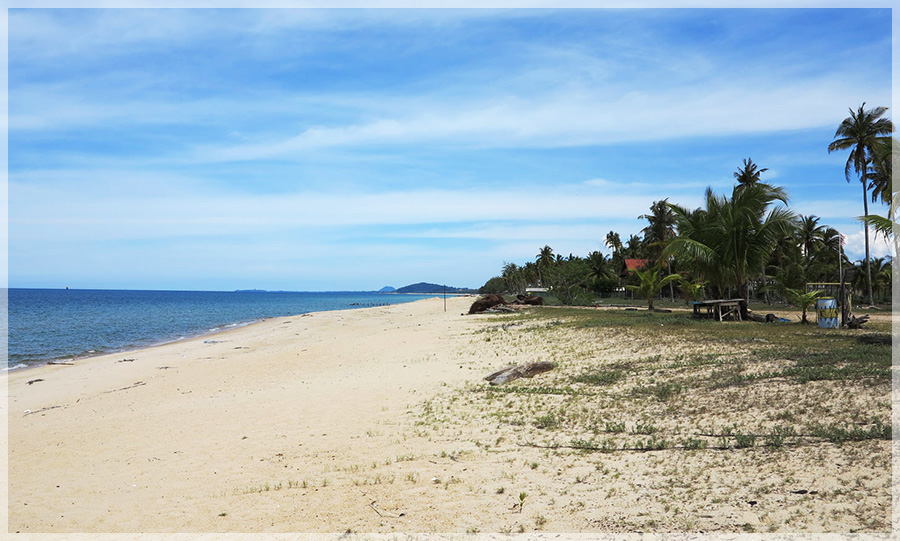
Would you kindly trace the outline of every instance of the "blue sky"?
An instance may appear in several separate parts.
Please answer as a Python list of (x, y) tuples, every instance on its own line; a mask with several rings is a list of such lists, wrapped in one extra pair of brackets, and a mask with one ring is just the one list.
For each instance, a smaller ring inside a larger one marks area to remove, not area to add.
[[(828, 154), (826, 148), (849, 107), (891, 105), (891, 12), (885, 9), (547, 10), (10, 10), (8, 45), (9, 286), (199, 289), (369, 290), (423, 281), (478, 288), (507, 262), (532, 261), (544, 244), (565, 255), (604, 251), (605, 233), (636, 234), (646, 223), (637, 218), (659, 199), (697, 208), (706, 187), (729, 194), (744, 157), (770, 170), (762, 178), (787, 189), (795, 212), (816, 215), (848, 236), (847, 255), (863, 257), (860, 182), (844, 180), (845, 153)], [(889, 253), (883, 243), (874, 243), (873, 255)]]

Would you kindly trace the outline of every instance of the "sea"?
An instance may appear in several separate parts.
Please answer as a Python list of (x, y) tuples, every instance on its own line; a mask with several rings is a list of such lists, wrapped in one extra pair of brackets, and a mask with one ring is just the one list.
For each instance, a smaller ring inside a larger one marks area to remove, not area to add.
[(286, 292), (246, 291), (221, 292), (205, 291), (171, 291), (24, 289), (10, 288), (8, 292), (8, 353), (5, 370), (17, 370), (56, 361), (63, 362), (108, 353), (131, 350), (218, 332), (269, 318), (296, 315), (312, 312), (351, 309), (410, 302), (438, 295), (389, 294), (373, 292)]

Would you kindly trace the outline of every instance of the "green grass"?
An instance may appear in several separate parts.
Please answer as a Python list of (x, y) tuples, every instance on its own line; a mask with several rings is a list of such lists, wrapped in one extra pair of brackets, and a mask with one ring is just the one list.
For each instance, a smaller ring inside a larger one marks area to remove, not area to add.
[(598, 370), (600, 371), (586, 372), (572, 378), (572, 381), (576, 383), (581, 383), (598, 386), (607, 385), (612, 385), (624, 379), (626, 375), (624, 371), (620, 370)]

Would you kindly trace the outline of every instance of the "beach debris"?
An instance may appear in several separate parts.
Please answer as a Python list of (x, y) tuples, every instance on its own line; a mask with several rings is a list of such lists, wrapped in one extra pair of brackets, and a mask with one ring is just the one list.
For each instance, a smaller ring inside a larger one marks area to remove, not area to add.
[(468, 313), (471, 314), (480, 313), (499, 305), (505, 304), (505, 300), (501, 295), (489, 294), (475, 301), (471, 306)]
[(486, 313), (512, 313), (516, 310), (508, 306), (502, 305), (497, 305), (484, 311)]
[(399, 518), (405, 516), (405, 513), (395, 514), (380, 510), (377, 506), (377, 500), (374, 500), (369, 504), (377, 514), (381, 517), (387, 516), (388, 517)]
[(39, 378), (37, 379), (31, 380), (26, 383), (29, 385), (31, 385), (37, 382), (45, 381), (43, 379)]
[(870, 315), (865, 315), (859, 318), (855, 316), (851, 315), (847, 321), (846, 326), (851, 329), (861, 329), (863, 325), (867, 323), (869, 319)]
[(140, 386), (146, 385), (146, 383), (142, 381), (140, 381), (128, 386), (118, 389), (116, 389), (108, 391), (104, 391), (103, 395), (104, 394), (125, 390)]
[(71, 366), (75, 364), (71, 362), (62, 362), (54, 361), (50, 361), (46, 364), (51, 365), (66, 365)]
[(127, 359), (123, 359), (116, 361), (117, 363), (130, 362), (134, 362), (135, 360), (134, 358), (131, 358)]
[(529, 363), (519, 365), (506, 367), (483, 378), (492, 385), (499, 385), (521, 378), (530, 378), (538, 374), (551, 370), (555, 368), (555, 364), (545, 361)]
[(33, 410), (25, 410), (23, 416), (26, 416), (34, 414), (43, 412), (54, 409), (62, 408), (64, 406), (60, 405), (56, 405), (54, 406), (46, 407), (41, 409), (32, 411)]
[(531, 305), (538, 306), (544, 306), (544, 300), (542, 297), (530, 295), (526, 296), (526, 295), (519, 294), (517, 297), (517, 301), (514, 302), (517, 304)]

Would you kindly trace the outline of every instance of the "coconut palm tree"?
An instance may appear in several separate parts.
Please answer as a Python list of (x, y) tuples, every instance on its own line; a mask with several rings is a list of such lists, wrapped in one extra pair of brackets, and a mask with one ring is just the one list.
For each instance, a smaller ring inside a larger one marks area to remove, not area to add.
[(615, 278), (616, 274), (611, 262), (604, 254), (599, 251), (593, 251), (588, 254), (587, 261), (589, 270), (588, 277), (591, 283), (596, 286), (601, 283)]
[[(839, 126), (835, 133), (835, 139), (828, 147), (828, 153), (850, 149), (850, 154), (845, 166), (845, 178), (849, 183), (851, 167), (857, 175), (862, 185), (864, 206), (864, 217), (868, 218), (868, 179), (869, 168), (873, 161), (879, 140), (893, 133), (893, 123), (888, 118), (881, 118), (887, 111), (888, 107), (877, 107), (873, 109), (866, 110), (864, 101), (857, 111), (850, 110), (850, 115)], [(869, 303), (873, 302), (871, 271), (869, 263), (870, 257), (870, 249), (868, 227), (864, 227), (866, 259), (865, 258), (867, 296)]]
[(786, 298), (790, 304), (801, 308), (802, 312), (801, 323), (804, 324), (808, 323), (807, 316), (807, 312), (810, 307), (815, 304), (817, 298), (823, 291), (818, 290), (807, 292), (803, 292), (799, 290), (790, 288), (785, 288), (784, 291)]
[(731, 198), (715, 195), (709, 187), (706, 192), (706, 208), (690, 211), (676, 205), (669, 205), (675, 214), (678, 225), (678, 236), (671, 240), (663, 255), (675, 255), (692, 264), (700, 276), (710, 281), (720, 294), (727, 287), (734, 287), (744, 302), (741, 307), (742, 317), (746, 317), (746, 305), (749, 300), (749, 281), (758, 274), (770, 257), (775, 246), (793, 226), (795, 215), (784, 206), (771, 206), (778, 202), (787, 203), (788, 198), (784, 189), (762, 183), (735, 186)]
[(610, 249), (613, 256), (622, 250), (623, 246), (620, 236), (617, 232), (611, 231), (606, 235), (605, 243)]
[(683, 276), (679, 281), (679, 286), (685, 299), (685, 304), (700, 300), (703, 296), (705, 287), (707, 283), (706, 281), (702, 280), (693, 281), (686, 277)]
[(545, 270), (556, 263), (556, 259), (552, 249), (549, 245), (545, 245), (539, 252), (536, 257), (535, 263), (537, 264), (538, 280), (539, 284), (543, 287), (544, 286)]
[(872, 202), (880, 201), (884, 204), (892, 205), (893, 193), (891, 178), (894, 161), (900, 160), (900, 142), (892, 137), (882, 137), (877, 140), (873, 150), (872, 161), (867, 176), (869, 187), (872, 191)]
[[(646, 219), (649, 223), (648, 227), (643, 228), (644, 242), (653, 258), (662, 263), (661, 255), (666, 243), (675, 236), (675, 216), (668, 204), (668, 198), (654, 202), (650, 208), (650, 214), (641, 215), (638, 219)], [(670, 281), (670, 296), (674, 303), (674, 286)], [(667, 273), (672, 273), (670, 260), (666, 260)]]
[(645, 254), (645, 249), (646, 247), (643, 239), (636, 235), (630, 235), (623, 249), (623, 254), (624, 258), (637, 259), (642, 259)]
[(524, 292), (524, 273), (523, 269), (514, 263), (505, 263), (502, 270), (501, 277), (505, 282), (507, 291), (517, 293)]
[(654, 310), (653, 302), (655, 297), (658, 296), (663, 286), (667, 284), (682, 278), (679, 274), (672, 274), (662, 277), (660, 272), (661, 266), (657, 265), (652, 267), (641, 270), (637, 269), (628, 269), (637, 277), (640, 282), (636, 285), (625, 285), (628, 289), (634, 291), (636, 295), (648, 301), (648, 310)]
[(754, 164), (751, 158), (743, 159), (743, 167), (739, 168), (733, 175), (738, 182), (740, 186), (753, 185), (760, 181), (760, 174), (768, 170), (767, 168), (758, 169), (757, 164)]
[(800, 216), (798, 220), (796, 233), (798, 236), (799, 245), (803, 256), (808, 262), (824, 245), (824, 241), (825, 225), (819, 225), (820, 218), (813, 215), (807, 216)]

